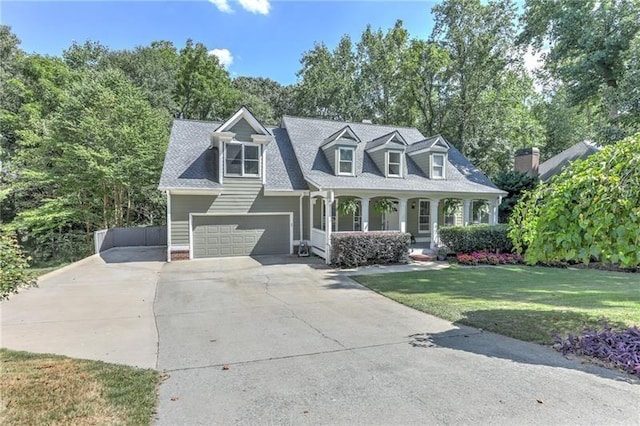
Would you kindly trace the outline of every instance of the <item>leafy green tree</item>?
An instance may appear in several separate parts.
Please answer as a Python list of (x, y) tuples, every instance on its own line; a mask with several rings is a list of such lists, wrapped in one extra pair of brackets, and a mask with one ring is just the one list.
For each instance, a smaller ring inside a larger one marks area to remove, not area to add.
[(525, 194), (515, 208), (510, 220), (510, 236), (516, 249), (525, 252), (525, 259), (528, 263), (577, 262), (588, 263), (593, 260), (617, 264), (623, 267), (637, 267), (640, 263), (640, 154), (640, 133), (609, 146), (584, 160), (574, 162), (549, 183), (540, 185), (534, 190)]
[(272, 79), (260, 77), (236, 77), (232, 83), (233, 87), (240, 92), (241, 103), (249, 107), (254, 114), (263, 122), (271, 124), (277, 124), (283, 115), (295, 113), (292, 103), (292, 89), (288, 86), (284, 86)]
[[(552, 78), (557, 79), (565, 85), (571, 105), (594, 105), (599, 108), (598, 117), (601, 127), (600, 138), (604, 141), (620, 140), (628, 131), (621, 127), (620, 116), (625, 110), (626, 98), (631, 94), (621, 89), (621, 82), (627, 74), (637, 72), (637, 63), (629, 60), (630, 50), (640, 30), (640, 2), (634, 0), (527, 0), (523, 18), (524, 29), (520, 37), (520, 43), (530, 44), (538, 50), (548, 50), (544, 55), (544, 66)], [(636, 117), (636, 123), (631, 131), (640, 130), (640, 117)]]
[(225, 118), (232, 113), (234, 96), (228, 72), (221, 66), (216, 56), (209, 54), (207, 48), (201, 43), (194, 44), (192, 40), (188, 40), (185, 46), (179, 53), (178, 68), (176, 76), (176, 86), (174, 90), (174, 99), (178, 108), (177, 117), (184, 118), (205, 120), (209, 119), (218, 120)]

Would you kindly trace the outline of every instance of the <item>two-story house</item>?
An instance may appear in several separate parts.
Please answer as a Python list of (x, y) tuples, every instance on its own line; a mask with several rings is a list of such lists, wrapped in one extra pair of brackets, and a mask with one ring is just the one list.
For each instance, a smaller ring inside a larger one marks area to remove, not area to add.
[[(159, 187), (167, 196), (168, 260), (249, 255), (292, 254), (301, 240), (309, 242), (315, 254), (329, 259), (331, 234), (335, 232), (367, 232), (379, 230), (395, 230), (411, 233), (417, 243), (433, 247), (437, 244), (438, 227), (444, 224), (465, 225), (482, 220), (482, 216), (473, 217), (474, 205), (488, 205), (485, 221), (495, 224), (500, 197), (506, 195), (441, 136), (426, 138), (416, 129), (363, 123), (351, 123), (287, 116), (283, 117), (279, 127), (265, 127), (244, 106), (224, 123), (184, 120), (174, 120)], [(349, 200), (356, 208), (343, 215), (338, 207), (341, 200)]]

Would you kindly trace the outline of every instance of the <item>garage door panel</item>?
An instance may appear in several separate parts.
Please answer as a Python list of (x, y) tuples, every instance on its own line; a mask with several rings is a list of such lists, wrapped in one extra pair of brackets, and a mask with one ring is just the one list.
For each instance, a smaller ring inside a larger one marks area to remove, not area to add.
[(194, 258), (233, 256), (273, 254), (288, 254), (290, 250), (290, 219), (288, 215), (249, 215), (245, 216), (193, 216), (193, 230)]

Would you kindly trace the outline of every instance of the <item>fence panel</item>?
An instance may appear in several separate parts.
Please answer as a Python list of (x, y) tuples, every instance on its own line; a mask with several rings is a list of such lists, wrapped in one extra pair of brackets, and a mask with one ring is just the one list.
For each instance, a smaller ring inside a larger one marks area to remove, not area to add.
[(120, 228), (111, 228), (94, 232), (94, 240), (95, 252), (98, 253), (114, 247), (147, 246), (161, 246), (167, 244), (167, 226), (159, 226), (157, 227), (142, 227)]

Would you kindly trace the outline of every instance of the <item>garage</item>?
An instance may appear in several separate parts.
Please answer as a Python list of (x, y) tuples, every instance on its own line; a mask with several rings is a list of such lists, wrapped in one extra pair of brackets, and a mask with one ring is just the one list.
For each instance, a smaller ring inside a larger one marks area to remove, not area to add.
[(288, 254), (291, 252), (291, 216), (287, 214), (250, 214), (246, 215), (222, 216), (192, 216), (192, 234), (193, 258), (202, 258), (236, 256)]

